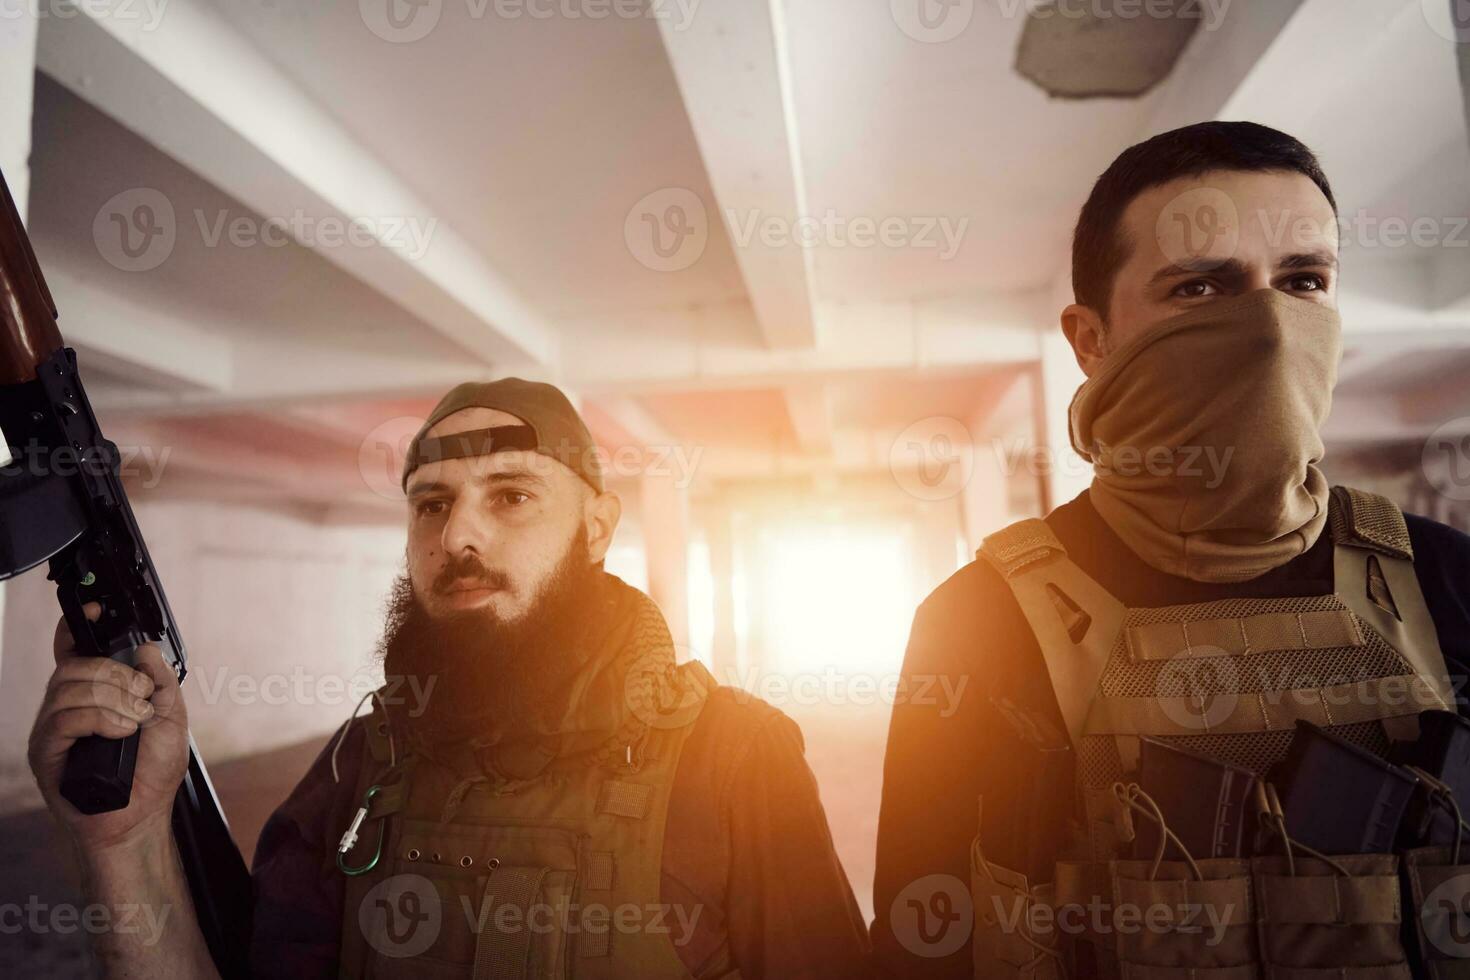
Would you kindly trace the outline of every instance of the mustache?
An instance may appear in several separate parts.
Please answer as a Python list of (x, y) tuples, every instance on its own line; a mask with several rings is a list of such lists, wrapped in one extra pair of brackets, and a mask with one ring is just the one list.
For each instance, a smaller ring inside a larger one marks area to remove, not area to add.
[(508, 575), (503, 571), (486, 567), (475, 554), (466, 552), (453, 557), (433, 580), (431, 587), (433, 591), (443, 594), (453, 587), (467, 581), (475, 583), (489, 589), (506, 590), (510, 588), (511, 581)]

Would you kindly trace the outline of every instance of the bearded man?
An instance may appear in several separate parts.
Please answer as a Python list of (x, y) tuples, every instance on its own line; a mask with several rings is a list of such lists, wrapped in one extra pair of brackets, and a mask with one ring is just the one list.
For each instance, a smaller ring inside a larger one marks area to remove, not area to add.
[[(677, 667), (668, 628), (652, 600), (602, 569), (620, 517), (619, 497), (605, 489), (592, 437), (568, 400), (553, 386), (510, 378), (455, 387), (435, 408), (409, 447), (403, 480), (409, 504), (407, 569), (394, 588), (381, 650), (386, 680), (368, 715), (348, 721), (267, 823), (256, 851), (252, 974), (275, 977), (549, 977), (726, 978), (859, 976), (865, 970), (865, 926), (837, 857), (797, 726), (770, 705), (718, 685), (697, 662)], [(186, 763), (184, 706), (156, 650), (145, 649), (138, 670), (72, 656), (64, 625), (58, 627), (58, 669), (33, 734), (32, 763), (49, 804), (71, 831), (81, 855), (89, 901), (141, 901), (183, 909), (167, 920), (163, 940), (149, 946), (125, 935), (101, 935), (95, 945), (107, 974), (199, 978), (215, 974), (196, 924), (168, 823), (169, 805)], [(56, 782), (68, 746), (85, 733), (119, 734), (144, 724), (131, 805), (118, 813), (84, 817), (58, 796)]]

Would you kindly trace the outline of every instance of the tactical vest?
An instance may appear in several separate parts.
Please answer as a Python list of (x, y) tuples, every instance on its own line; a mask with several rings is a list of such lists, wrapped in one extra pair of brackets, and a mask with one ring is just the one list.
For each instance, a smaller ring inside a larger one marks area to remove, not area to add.
[[(1071, 839), (1049, 882), (1039, 883), (987, 860), (978, 836), (971, 851), (975, 976), (986, 978), (1112, 977), (1195, 980), (1411, 980), (1401, 933), (1405, 916), (1398, 855), (1353, 855), (1326, 861), (1297, 852), (1237, 859), (1132, 860), (1124, 848), (1149, 814), (1134, 804), (1141, 737), (1146, 736), (1263, 775), (1288, 752), (1297, 719), (1305, 719), (1382, 756), (1392, 738), (1413, 739), (1419, 712), (1455, 705), (1433, 623), (1418, 585), (1406, 526), (1397, 507), (1382, 497), (1338, 486), (1329, 496), (1334, 578), (1333, 594), (1272, 599), (1240, 598), (1154, 608), (1128, 608), (1077, 566), (1043, 520), (1024, 520), (987, 538), (980, 553), (1003, 576), (1037, 638), (1075, 757), (1076, 793)], [(1422, 891), (1456, 872), (1445, 853), (1410, 855), (1415, 888)], [(1190, 910), (1215, 915), (1211, 923), (1182, 921)], [(1018, 920), (996, 913), (1012, 907), (1026, 910)], [(1125, 922), (1123, 916), (1152, 915), (1154, 923)]]
[[(644, 736), (600, 765), (550, 766), (541, 776), (519, 783), (475, 783), (469, 786), (447, 767), (416, 756), (404, 756), (380, 710), (365, 719), (370, 759), (362, 768), (355, 797), (366, 807), (357, 842), (341, 860), (348, 875), (342, 926), (340, 977), (512, 980), (535, 978), (689, 978), (675, 946), (681, 922), (661, 897), (662, 852), (670, 795), (682, 748), (715, 681), (697, 661), (677, 670), (687, 696), (676, 713), (649, 725)], [(730, 967), (716, 963), (709, 976), (725, 975)]]

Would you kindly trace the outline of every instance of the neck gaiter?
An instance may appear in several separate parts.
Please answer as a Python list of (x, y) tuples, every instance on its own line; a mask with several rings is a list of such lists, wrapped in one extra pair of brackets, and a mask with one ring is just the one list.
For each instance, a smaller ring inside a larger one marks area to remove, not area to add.
[(1268, 288), (1167, 319), (1108, 355), (1097, 373), (1077, 391), (1070, 408), (1072, 446), (1095, 466), (1090, 496), (1099, 514), (1146, 563), (1167, 573), (1208, 583), (1250, 580), (1306, 551), (1317, 539), (1327, 519), (1328, 484), (1318, 465), (1325, 453), (1319, 430), (1329, 411), (1341, 353), (1341, 320), (1333, 310)]

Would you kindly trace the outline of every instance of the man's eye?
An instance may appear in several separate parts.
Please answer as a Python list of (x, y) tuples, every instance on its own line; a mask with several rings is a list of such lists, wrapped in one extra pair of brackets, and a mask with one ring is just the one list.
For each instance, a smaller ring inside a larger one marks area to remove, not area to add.
[(1314, 274), (1295, 276), (1288, 283), (1291, 290), (1303, 292), (1324, 290), (1326, 286), (1324, 279), (1320, 275)]
[(519, 506), (527, 502), (531, 499), (530, 495), (522, 491), (516, 490), (508, 490), (500, 494), (499, 501), (513, 507)]
[(1217, 291), (1213, 284), (1205, 280), (1196, 280), (1184, 283), (1175, 288), (1173, 295), (1184, 298), (1197, 298), (1215, 295)]
[(447, 502), (435, 499), (421, 501), (417, 506), (416, 511), (421, 516), (437, 516), (443, 514), (447, 509)]

